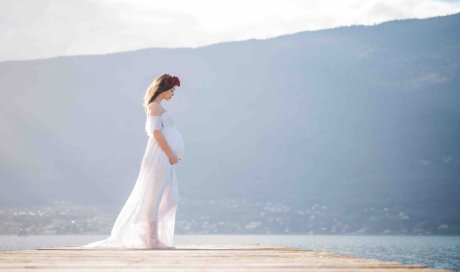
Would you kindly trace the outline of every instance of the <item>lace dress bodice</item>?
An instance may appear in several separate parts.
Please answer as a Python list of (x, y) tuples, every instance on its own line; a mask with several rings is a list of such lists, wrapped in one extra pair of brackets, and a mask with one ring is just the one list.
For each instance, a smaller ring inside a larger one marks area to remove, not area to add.
[(154, 140), (153, 133), (154, 130), (161, 130), (171, 148), (176, 154), (181, 159), (185, 151), (184, 142), (182, 136), (176, 127), (174, 118), (173, 114), (169, 111), (165, 111), (160, 115), (157, 116), (147, 115), (147, 121), (146, 119), (145, 129), (148, 136)]
[(158, 129), (171, 128), (175, 127), (175, 121), (172, 115), (169, 111), (165, 111), (160, 115), (159, 116), (147, 115), (147, 119), (145, 127), (147, 135), (151, 136), (151, 132), (155, 129)]

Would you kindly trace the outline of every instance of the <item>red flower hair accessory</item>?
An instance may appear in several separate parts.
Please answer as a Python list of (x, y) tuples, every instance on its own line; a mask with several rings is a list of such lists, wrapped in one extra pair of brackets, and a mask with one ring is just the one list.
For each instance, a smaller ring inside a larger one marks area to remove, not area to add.
[(178, 77), (176, 76), (171, 76), (167, 78), (166, 78), (164, 83), (166, 88), (166, 89), (170, 89), (174, 87), (175, 85), (180, 86), (180, 81)]

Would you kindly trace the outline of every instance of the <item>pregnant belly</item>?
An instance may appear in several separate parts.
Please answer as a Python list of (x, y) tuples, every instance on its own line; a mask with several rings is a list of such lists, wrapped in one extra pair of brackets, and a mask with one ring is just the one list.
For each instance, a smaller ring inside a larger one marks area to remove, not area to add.
[(163, 128), (163, 133), (169, 145), (174, 153), (180, 158), (182, 158), (184, 154), (185, 150), (185, 145), (182, 136), (179, 131), (175, 128), (165, 128), (164, 130)]

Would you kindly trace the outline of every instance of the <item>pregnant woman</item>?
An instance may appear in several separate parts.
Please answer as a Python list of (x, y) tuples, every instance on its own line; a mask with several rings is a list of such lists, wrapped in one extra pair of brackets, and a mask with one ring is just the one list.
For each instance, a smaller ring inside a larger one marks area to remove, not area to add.
[(146, 249), (163, 248), (170, 249), (174, 248), (174, 235), (175, 217), (179, 195), (175, 169), (176, 164), (180, 161), (184, 153), (184, 140), (175, 126), (173, 114), (162, 107), (161, 102), (164, 99), (169, 101), (174, 95), (176, 86), (180, 86), (179, 77), (163, 74), (155, 79), (147, 90), (144, 99), (144, 107), (147, 117), (145, 128), (146, 132), (149, 137), (146, 150), (143, 157), (139, 175), (132, 191), (120, 212), (112, 229), (111, 234), (108, 238), (80, 246), (82, 248), (139, 248)]

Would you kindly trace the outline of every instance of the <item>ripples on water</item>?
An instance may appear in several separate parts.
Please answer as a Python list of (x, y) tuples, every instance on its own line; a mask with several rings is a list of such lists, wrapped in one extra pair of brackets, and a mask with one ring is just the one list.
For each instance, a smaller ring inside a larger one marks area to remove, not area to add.
[[(410, 264), (423, 264), (433, 268), (442, 268), (460, 271), (460, 236), (381, 236), (359, 235), (176, 235), (176, 244), (187, 243), (193, 244), (206, 243), (222, 244), (231, 243), (239, 243), (244, 244), (259, 243), (295, 247), (299, 248), (332, 252), (367, 258), (371, 258)], [(0, 236), (0, 250), (17, 250), (59, 246), (77, 246), (108, 237), (103, 235), (41, 235), (39, 236)]]

